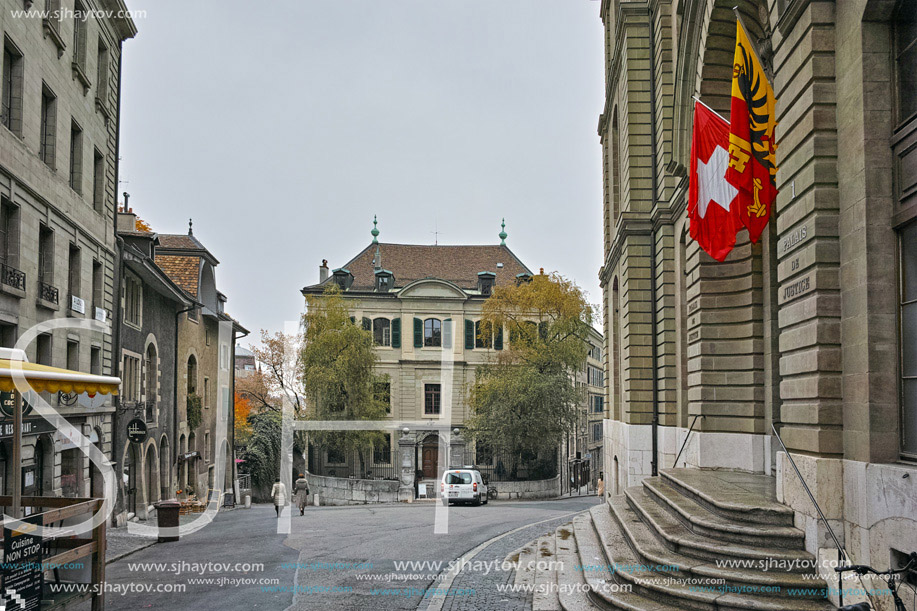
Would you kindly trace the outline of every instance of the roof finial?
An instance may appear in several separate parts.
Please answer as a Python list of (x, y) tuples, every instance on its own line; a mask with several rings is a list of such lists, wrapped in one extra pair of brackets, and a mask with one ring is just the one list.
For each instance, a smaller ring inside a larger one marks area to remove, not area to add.
[(505, 240), (508, 236), (508, 235), (505, 230), (505, 218), (503, 218), (501, 223), (501, 227), (502, 229), (498, 237), (500, 237), (501, 241), (501, 245), (505, 245)]
[(188, 235), (193, 235), (193, 222), (191, 218), (189, 218), (189, 222)]
[(378, 239), (377, 239), (380, 232), (377, 227), (377, 218), (375, 214), (373, 224), (374, 226), (371, 232), (373, 239), (372, 243), (377, 244), (378, 244)]

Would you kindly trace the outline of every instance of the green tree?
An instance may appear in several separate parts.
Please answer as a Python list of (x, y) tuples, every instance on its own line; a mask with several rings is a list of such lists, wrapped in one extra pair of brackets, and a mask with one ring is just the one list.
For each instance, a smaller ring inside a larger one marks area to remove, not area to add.
[(280, 413), (272, 411), (265, 411), (260, 413), (252, 414), (247, 418), (251, 428), (251, 433), (242, 456), (244, 470), (251, 475), (253, 491), (259, 500), (264, 500), (268, 494), (271, 486), (278, 475), (280, 466), (281, 438), (282, 419)]
[[(303, 318), (305, 333), (301, 361), (302, 378), (307, 401), (305, 417), (312, 420), (343, 420), (350, 421), (381, 420), (386, 417), (386, 405), (375, 392), (376, 384), (384, 380), (374, 372), (377, 357), (373, 347), (372, 334), (358, 326), (351, 318), (349, 309), (338, 289), (332, 285), (320, 296), (307, 297), (307, 308)], [(373, 447), (384, 443), (386, 434), (380, 431), (317, 431), (310, 434), (311, 441), (320, 447), (330, 448), (359, 453), (361, 473), (366, 473), (367, 458)]]
[(529, 282), (511, 286), (497, 286), (482, 308), (481, 336), (489, 337), (502, 328), (508, 333), (509, 342), (493, 361), (478, 368), (469, 399), (472, 415), (466, 423), (468, 436), (487, 447), (506, 451), (513, 462), (508, 466), (511, 476), (515, 477), (519, 458), (524, 455), (535, 456), (541, 451), (558, 447), (565, 434), (573, 430), (583, 398), (575, 383), (574, 372), (582, 367), (587, 355), (588, 329), (592, 322), (593, 313), (580, 288), (573, 282), (556, 273), (549, 276), (540, 273)]

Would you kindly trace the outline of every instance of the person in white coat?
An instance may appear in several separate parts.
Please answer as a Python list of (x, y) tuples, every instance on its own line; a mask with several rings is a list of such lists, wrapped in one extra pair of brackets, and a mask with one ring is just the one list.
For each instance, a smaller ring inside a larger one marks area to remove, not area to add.
[(287, 493), (284, 485), (278, 477), (272, 487), (271, 494), (278, 519), (282, 508), (285, 505)]

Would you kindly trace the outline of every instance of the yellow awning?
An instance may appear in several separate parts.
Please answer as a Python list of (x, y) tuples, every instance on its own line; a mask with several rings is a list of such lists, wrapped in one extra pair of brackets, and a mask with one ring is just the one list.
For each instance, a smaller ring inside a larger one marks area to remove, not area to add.
[(7, 392), (17, 391), (14, 381), (14, 375), (18, 375), (19, 369), (32, 389), (37, 392), (59, 392), (80, 394), (85, 393), (92, 395), (99, 393), (117, 395), (121, 381), (118, 377), (96, 375), (20, 361), (12, 361), (8, 359), (0, 359), (0, 390)]

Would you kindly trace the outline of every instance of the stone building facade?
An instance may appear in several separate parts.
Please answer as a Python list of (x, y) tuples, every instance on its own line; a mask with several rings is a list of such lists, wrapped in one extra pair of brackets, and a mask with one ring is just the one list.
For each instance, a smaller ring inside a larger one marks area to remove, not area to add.
[[(442, 469), (471, 462), (486, 466), (487, 456), (475, 456), (460, 434), (469, 411), (467, 396), (476, 367), (490, 361), (503, 346), (502, 334), (484, 341), (477, 333), (482, 307), (494, 287), (532, 277), (532, 273), (506, 245), (408, 245), (377, 242), (375, 229), (373, 241), (343, 266), (330, 272), (324, 261), (320, 269), (320, 282), (301, 289), (305, 296), (321, 294), (329, 283), (337, 283), (351, 304), (354, 320), (373, 333), (379, 359), (376, 370), (389, 380), (383, 392), (391, 400), (391, 420), (417, 423), (404, 435), (392, 431), (388, 447), (375, 450), (369, 476), (399, 477), (402, 471), (392, 459), (399, 444), (408, 453), (420, 480), (437, 480)], [(321, 474), (362, 477), (352, 457), (330, 455), (313, 447), (309, 468)], [(439, 464), (439, 446), (443, 443), (450, 465)]]
[[(912, 306), (917, 253), (915, 171), (917, 34), (914, 3), (903, 0), (689, 0), (604, 0), (600, 9), (606, 32), (606, 102), (598, 127), (604, 158), (604, 260), (600, 273), (604, 293), (607, 381), (605, 447), (606, 486), (611, 495), (672, 464), (690, 429), (694, 428), (677, 466), (741, 470), (775, 475), (779, 499), (792, 507), (812, 553), (832, 546), (771, 432), (775, 425), (854, 562), (886, 567), (896, 552), (917, 550), (917, 404), (913, 378), (916, 320)], [(685, 212), (694, 96), (728, 118), (736, 25), (735, 4), (772, 75), (777, 102), (777, 185), (780, 191), (767, 229), (760, 243), (751, 245), (744, 230), (724, 264), (713, 261), (689, 238)]]
[[(154, 263), (159, 241), (157, 233), (136, 231), (136, 216), (129, 210), (118, 214), (118, 231), (120, 251), (121, 302), (118, 318), (118, 345), (120, 349), (122, 389), (119, 399), (117, 424), (113, 436), (113, 454), (115, 462), (120, 468), (121, 482), (116, 513), (118, 522), (132, 514), (144, 520), (149, 516), (151, 506), (158, 501), (175, 497), (177, 479), (175, 471), (176, 419), (176, 356), (178, 317), (195, 305), (194, 301)], [(142, 419), (147, 431), (147, 439), (141, 443), (130, 441), (127, 436), (127, 428), (134, 419)]]
[(594, 488), (602, 467), (603, 458), (602, 447), (604, 440), (603, 424), (604, 420), (604, 374), (602, 354), (604, 339), (601, 333), (590, 326), (589, 331), (587, 359), (574, 375), (576, 387), (582, 394), (582, 403), (580, 407), (579, 418), (574, 430), (566, 437), (562, 450), (561, 481), (563, 492), (575, 491), (582, 486)]
[[(233, 404), (235, 345), (238, 334), (248, 334), (246, 330), (225, 312), (226, 296), (217, 290), (215, 272), (219, 262), (194, 235), (190, 223), (188, 234), (159, 234), (159, 246), (156, 250), (155, 262), (197, 305), (178, 317), (177, 368), (177, 442), (175, 455), (177, 486), (182, 492), (179, 496), (193, 494), (202, 499), (208, 498), (212, 490), (232, 491), (235, 478), (233, 446), (232, 408)], [(197, 427), (189, 423), (189, 410), (200, 414)]]
[[(0, 34), (3, 46), (0, 121), (0, 331), (2, 346), (13, 346), (22, 336), (30, 361), (94, 373), (118, 375), (111, 332), (62, 327), (40, 330), (36, 338), (27, 334), (35, 325), (72, 317), (110, 324), (115, 307), (115, 222), (122, 43), (136, 34), (136, 26), (128, 16), (74, 18), (73, 11), (46, 18), (13, 14), (25, 6), (20, 0), (1, 0), (0, 5)], [(101, 491), (101, 478), (81, 449), (52, 429), (38, 436), (26, 435), (22, 449), (24, 492), (56, 496), (87, 496)], [(112, 400), (61, 395), (45, 398), (107, 455), (112, 451)], [(9, 449), (3, 447), (3, 489), (19, 467), (6, 465)], [(120, 0), (100, 0), (97, 7), (117, 13), (126, 9)], [(65, 9), (92, 8), (78, 0), (63, 3)], [(35, 419), (34, 430), (47, 429), (45, 420)]]

